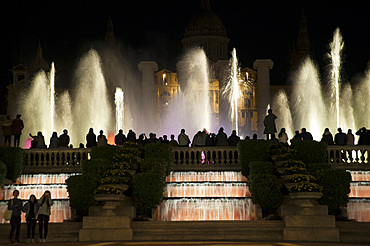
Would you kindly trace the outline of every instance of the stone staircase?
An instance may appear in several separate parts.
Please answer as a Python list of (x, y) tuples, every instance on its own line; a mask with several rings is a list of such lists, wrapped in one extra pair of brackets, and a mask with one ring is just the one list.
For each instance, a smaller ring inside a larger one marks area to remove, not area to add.
[(133, 240), (136, 241), (198, 241), (226, 240), (245, 241), (283, 241), (283, 221), (179, 221), (135, 221), (132, 223), (133, 235)]
[(350, 244), (356, 243), (369, 244), (370, 246), (370, 222), (366, 222), (346, 221), (337, 221), (336, 223), (336, 227), (339, 228), (340, 236), (340, 242), (343, 243), (352, 243)]
[[(77, 242), (79, 237), (79, 231), (82, 227), (82, 222), (65, 222), (63, 223), (49, 223), (49, 231), (47, 239), (48, 242)], [(11, 242), (8, 239), (10, 231), (10, 223), (0, 224), (0, 245)], [(23, 243), (27, 242), (27, 225), (24, 223), (21, 224), (20, 241)], [(39, 228), (37, 223), (36, 228), (35, 239), (39, 240), (38, 231)]]

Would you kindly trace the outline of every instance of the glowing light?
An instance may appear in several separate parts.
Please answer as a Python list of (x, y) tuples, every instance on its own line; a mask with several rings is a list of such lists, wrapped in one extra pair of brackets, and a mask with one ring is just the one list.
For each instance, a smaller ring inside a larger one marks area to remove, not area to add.
[(50, 137), (51, 135), (51, 134), (54, 130), (54, 120), (55, 102), (55, 68), (54, 63), (53, 61), (51, 65), (50, 78)]
[(333, 41), (330, 44), (331, 51), (329, 55), (331, 59), (331, 83), (333, 90), (335, 101), (336, 118), (336, 122), (337, 128), (340, 127), (340, 114), (339, 109), (340, 111), (339, 102), (340, 78), (341, 60), (341, 52), (343, 48), (344, 44), (342, 40), (342, 37), (340, 33), (339, 28), (337, 28), (334, 33)]
[(116, 131), (117, 133), (120, 129), (124, 129), (124, 93), (122, 89), (118, 87), (116, 87), (115, 96), (115, 104), (116, 122)]
[(222, 96), (227, 98), (230, 104), (230, 117), (232, 121), (233, 129), (235, 129), (238, 136), (238, 101), (240, 97), (241, 99), (241, 93), (239, 85), (240, 81), (241, 81), (240, 76), (240, 69), (238, 66), (238, 60), (236, 54), (236, 49), (234, 48), (232, 52), (232, 57), (229, 62), (230, 71), (230, 75), (227, 82)]

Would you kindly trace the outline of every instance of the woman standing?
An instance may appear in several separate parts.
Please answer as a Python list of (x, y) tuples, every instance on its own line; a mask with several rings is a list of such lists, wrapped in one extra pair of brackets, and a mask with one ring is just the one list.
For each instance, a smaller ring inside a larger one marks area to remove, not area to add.
[[(10, 236), (9, 237), (13, 243), (14, 242), (19, 243), (20, 230), (21, 224), (21, 216), (22, 206), (22, 202), (19, 198), (18, 200), (19, 192), (18, 190), (14, 190), (13, 193), (14, 198), (9, 200), (8, 203), (8, 209), (11, 210), (12, 210), (12, 215), (10, 220), (11, 228)], [(13, 236), (15, 230), (16, 231), (15, 240), (13, 240)]]
[[(26, 214), (27, 231), (28, 243), (32, 243), (34, 242), (36, 221), (36, 216), (39, 208), (39, 204), (37, 202), (36, 196), (32, 194), (29, 199), (27, 203), (24, 205), (23, 210)], [(31, 235), (31, 231), (32, 233), (32, 238)]]
[(50, 219), (51, 209), (51, 205), (52, 207), (53, 203), (51, 199), (51, 194), (49, 190), (46, 190), (43, 195), (38, 201), (39, 207), (38, 214), (37, 218), (39, 222), (39, 231), (40, 241), (45, 243), (46, 241), (47, 236), (48, 232), (48, 223)]

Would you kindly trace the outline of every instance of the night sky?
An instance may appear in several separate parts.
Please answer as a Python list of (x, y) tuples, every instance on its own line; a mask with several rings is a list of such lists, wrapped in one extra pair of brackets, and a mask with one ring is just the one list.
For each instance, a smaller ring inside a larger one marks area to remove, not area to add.
[[(181, 58), (182, 52), (181, 40), (186, 26), (193, 15), (199, 10), (200, 0), (146, 1), (106, 0), (76, 1), (10, 1), (2, 2), (1, 28), (2, 36), (0, 76), (2, 94), (6, 94), (5, 86), (12, 82), (12, 75), (8, 70), (14, 65), (32, 63), (40, 39), (44, 57), (47, 62), (54, 61), (57, 69), (57, 81), (61, 86), (69, 81), (79, 57), (91, 48), (99, 48), (103, 44), (109, 13), (113, 20), (115, 35), (120, 44), (122, 52), (128, 61), (135, 67), (140, 60), (156, 60), (160, 69), (166, 68), (175, 71), (177, 61)], [(275, 84), (285, 83), (289, 63), (289, 51), (297, 37), (300, 18), (303, 12), (307, 19), (309, 36), (314, 48), (314, 58), (321, 70), (325, 69), (328, 46), (335, 28), (339, 27), (345, 43), (343, 76), (349, 80), (365, 71), (370, 57), (370, 13), (366, 3), (359, 5), (357, 1), (243, 1), (210, 0), (211, 8), (220, 18), (226, 28), (230, 43), (230, 52), (235, 46), (242, 67), (252, 67), (254, 59), (271, 58), (276, 63), (271, 73), (271, 81)]]

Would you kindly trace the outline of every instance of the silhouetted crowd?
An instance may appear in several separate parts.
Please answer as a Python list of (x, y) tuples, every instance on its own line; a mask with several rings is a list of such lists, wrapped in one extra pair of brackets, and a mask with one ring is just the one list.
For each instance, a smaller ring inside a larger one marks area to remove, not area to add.
[[(162, 143), (171, 145), (173, 147), (191, 147), (214, 146), (236, 146), (240, 140), (240, 137), (234, 129), (229, 137), (225, 132), (222, 126), (217, 133), (211, 133), (204, 129), (196, 133), (191, 140), (185, 132), (185, 129), (182, 129), (176, 139), (174, 134), (170, 134), (170, 140), (166, 134), (157, 138), (156, 133), (150, 133), (148, 138), (143, 132), (137, 137), (133, 130), (129, 130), (126, 136), (121, 129), (114, 138), (114, 144), (120, 146), (127, 142), (132, 142), (137, 143), (143, 146), (148, 143)], [(31, 148), (73, 148), (68, 134), (68, 130), (64, 129), (62, 134), (58, 137), (57, 132), (53, 132), (51, 137), (49, 147), (45, 143), (45, 138), (41, 131), (34, 136), (30, 133), (29, 135), (32, 139), (31, 144)], [(19, 147), (19, 142), (20, 136), (24, 127), (23, 121), (20, 119), (21, 115), (17, 115), (15, 119), (11, 121), (9, 115), (2, 125), (4, 137), (4, 146), (10, 146), (11, 138), (14, 135), (14, 146)], [(279, 142), (289, 145), (289, 138), (284, 127), (281, 129), (276, 139), (275, 133), (277, 133), (275, 122), (277, 116), (272, 113), (272, 109), (269, 109), (263, 123), (265, 127), (264, 132), (267, 140)], [(321, 141), (325, 142), (329, 145), (355, 145), (355, 137), (350, 128), (345, 134), (340, 127), (334, 137), (328, 128), (325, 128)], [(86, 145), (80, 143), (78, 148), (90, 148), (96, 146), (103, 146), (108, 144), (107, 138), (101, 129), (98, 136), (95, 135), (93, 128), (90, 128), (86, 137)], [(363, 127), (354, 134), (359, 137), (358, 141), (358, 145), (370, 145), (370, 131)], [(305, 129), (307, 128), (303, 128), (299, 131), (297, 130), (290, 142), (292, 144), (296, 141), (309, 140), (313, 140), (312, 134)], [(257, 134), (253, 134), (252, 139), (257, 139)], [(247, 135), (244, 139), (251, 139)]]

